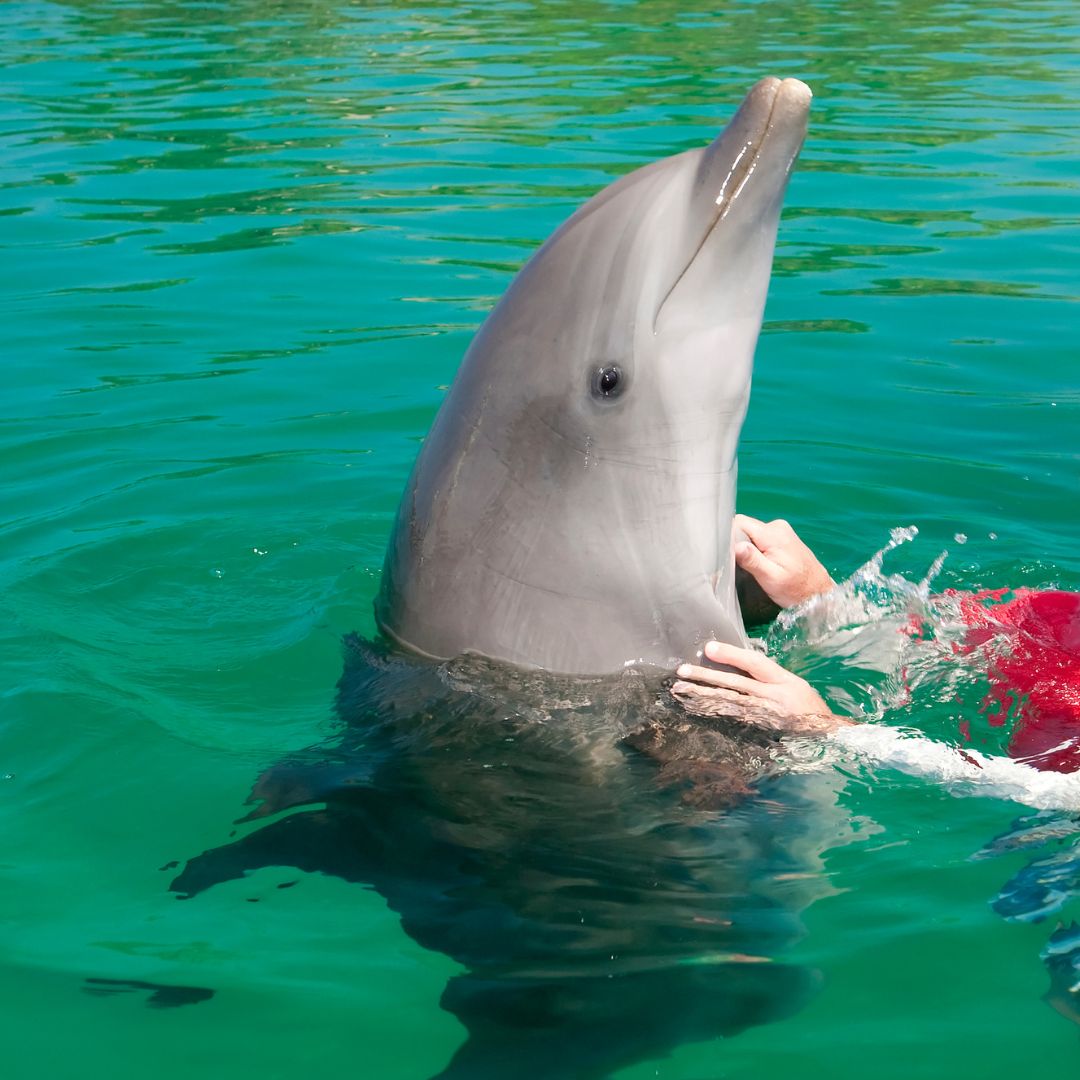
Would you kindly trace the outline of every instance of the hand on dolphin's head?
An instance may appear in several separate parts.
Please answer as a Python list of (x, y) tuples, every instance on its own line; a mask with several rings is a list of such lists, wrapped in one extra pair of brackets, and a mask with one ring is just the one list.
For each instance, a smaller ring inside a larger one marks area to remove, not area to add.
[(790, 607), (832, 589), (835, 583), (825, 568), (786, 520), (778, 519), (767, 523), (740, 513), (733, 518), (734, 554), (736, 564), (752, 576), (768, 597), (782, 608)]
[(705, 646), (705, 657), (731, 671), (683, 663), (677, 670), (678, 680), (672, 687), (672, 693), (688, 711), (700, 715), (726, 715), (775, 730), (793, 733), (826, 734), (852, 722), (831, 713), (826, 703), (807, 682), (758, 651), (712, 641)]

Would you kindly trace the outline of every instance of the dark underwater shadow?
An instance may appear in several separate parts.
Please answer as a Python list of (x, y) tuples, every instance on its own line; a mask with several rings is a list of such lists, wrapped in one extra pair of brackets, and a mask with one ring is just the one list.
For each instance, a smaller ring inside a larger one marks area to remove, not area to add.
[(286, 866), (373, 886), (400, 917), (404, 930), (423, 946), (447, 954), (468, 970), (450, 980), (440, 1001), (469, 1031), (442, 1077), (602, 1077), (625, 1065), (669, 1052), (681, 1043), (725, 1036), (787, 1016), (801, 1007), (818, 980), (815, 972), (775, 960), (800, 934), (798, 911), (811, 900), (790, 883), (808, 878), (796, 854), (804, 807), (777, 797), (766, 737), (717, 721), (690, 721), (653, 680), (634, 670), (615, 680), (561, 680), (465, 658), (437, 666), (352, 638), (336, 702), (342, 726), (334, 744), (285, 761), (260, 776), (251, 797), (258, 805), (243, 821), (261, 823), (242, 838), (192, 859), (170, 887), (184, 898), (264, 866)]

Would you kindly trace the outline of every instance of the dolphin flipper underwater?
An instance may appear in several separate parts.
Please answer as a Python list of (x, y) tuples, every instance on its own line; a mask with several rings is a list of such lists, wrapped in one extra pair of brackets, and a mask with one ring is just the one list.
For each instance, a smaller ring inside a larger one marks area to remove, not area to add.
[(413, 470), (390, 541), (376, 613), (385, 644), (349, 639), (337, 703), (342, 729), (335, 743), (271, 768), (255, 785), (254, 831), (191, 860), (170, 887), (185, 898), (265, 866), (291, 866), (375, 887), (420, 945), (447, 953), (467, 969), (449, 982), (441, 1002), (469, 1032), (443, 1077), (603, 1077), (622, 1066), (786, 1015), (799, 1008), (816, 981), (813, 973), (773, 959), (796, 938), (810, 886), (789, 841), (803, 818), (771, 773), (768, 737), (733, 721), (691, 721), (662, 690), (659, 674), (712, 638), (744, 642), (731, 550), (737, 443), (747, 401), (783, 193), (805, 134), (810, 92), (796, 80), (763, 79), (755, 88), (713, 144), (638, 169), (598, 194), (574, 214), (527, 263), (474, 339)]

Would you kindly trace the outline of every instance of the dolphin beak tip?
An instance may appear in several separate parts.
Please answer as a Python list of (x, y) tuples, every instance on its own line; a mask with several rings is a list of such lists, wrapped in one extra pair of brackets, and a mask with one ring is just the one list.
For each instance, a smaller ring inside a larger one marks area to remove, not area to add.
[(814, 93), (807, 84), (796, 78), (786, 78), (782, 80), (777, 80), (776, 95), (778, 99), (783, 99), (788, 106), (794, 106), (800, 108), (808, 109)]
[(782, 84), (786, 89), (788, 93), (799, 96), (804, 97), (808, 100), (813, 97), (813, 93), (809, 85), (796, 78), (785, 78)]
[(763, 78), (750, 90), (750, 97), (760, 93), (771, 94), (781, 94), (786, 98), (793, 101), (809, 102), (813, 96), (812, 91), (808, 84), (796, 78), (790, 77), (782, 78), (770, 75)]

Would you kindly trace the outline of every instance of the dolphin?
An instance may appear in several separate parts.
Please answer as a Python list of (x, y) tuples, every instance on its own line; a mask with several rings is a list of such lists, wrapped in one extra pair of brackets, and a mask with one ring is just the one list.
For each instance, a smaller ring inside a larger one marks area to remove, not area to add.
[[(259, 870), (290, 867), (376, 889), (416, 943), (449, 956), (462, 968), (447, 981), (439, 1004), (462, 1024), (465, 1036), (437, 1080), (501, 1080), (510, 1073), (525, 1080), (603, 1080), (622, 1067), (666, 1055), (682, 1043), (716, 1039), (793, 1015), (819, 987), (817, 971), (779, 959), (803, 933), (797, 912), (830, 890), (802, 849), (821, 847), (820, 808), (783, 774), (760, 775), (740, 790), (751, 757), (768, 760), (767, 737), (729, 720), (730, 728), (701, 726), (698, 749), (712, 767), (699, 784), (686, 774), (699, 763), (692, 757), (656, 768), (653, 759), (630, 748), (624, 734), (643, 721), (678, 724), (677, 704), (657, 698), (646, 672), (632, 668), (612, 678), (555, 677), (467, 656), (437, 665), (355, 637), (348, 639), (336, 706), (341, 729), (331, 745), (295, 754), (260, 776), (234, 838), (189, 860), (169, 888), (189, 902), (220, 882), (240, 882), (246, 900), (268, 899), (276, 893), (274, 875), (246, 879)], [(699, 795), (720, 792), (721, 801), (703, 803)], [(288, 869), (288, 884), (305, 885)], [(723, 765), (742, 762), (726, 777)]]
[(529, 260), (476, 334), (417, 459), (397, 515), (375, 608), (379, 629), (408, 651), (443, 660), (469, 652), (514, 665), (565, 674), (611, 674), (632, 663), (664, 667), (696, 653), (709, 638), (745, 645), (731, 548), (738, 440), (746, 409), (783, 195), (806, 130), (811, 91), (796, 79), (765, 78), (754, 86), (729, 124), (711, 144), (640, 168), (601, 191), (569, 218)]
[(690, 720), (660, 688), (656, 670), (712, 637), (744, 641), (730, 551), (737, 441), (746, 405), (782, 196), (805, 131), (810, 92), (794, 79), (760, 81), (715, 143), (633, 172), (584, 204), (530, 260), (476, 336), (416, 463), (399, 511), (376, 607), (382, 641), (347, 640), (334, 741), (270, 767), (255, 784), (251, 811), (235, 838), (188, 861), (169, 887), (183, 900), (266, 867), (293, 867), (375, 887), (415, 940), (462, 965), (441, 998), (468, 1035), (439, 1076), (444, 1080), (597, 1078), (690, 1041), (727, 1035), (792, 1014), (816, 987), (816, 973), (775, 960), (801, 933), (796, 912), (812, 900), (821, 878), (806, 869), (799, 830), (817, 827), (794, 778), (773, 775), (769, 735), (729, 719)]

